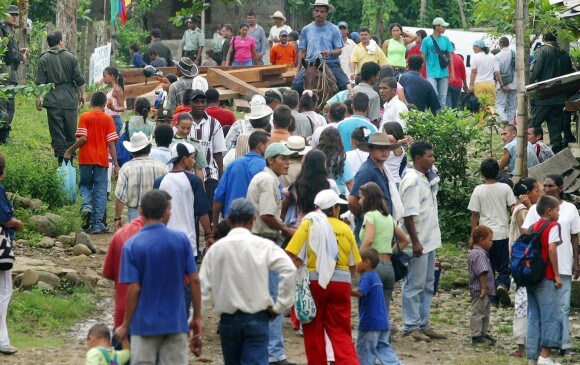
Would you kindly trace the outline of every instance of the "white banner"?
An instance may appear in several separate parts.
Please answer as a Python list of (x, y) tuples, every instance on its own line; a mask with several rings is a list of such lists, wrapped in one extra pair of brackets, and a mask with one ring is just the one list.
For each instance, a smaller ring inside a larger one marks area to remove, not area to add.
[(107, 45), (95, 48), (94, 52), (91, 56), (90, 60), (89, 73), (89, 85), (93, 85), (103, 79), (103, 72), (106, 67), (110, 66), (111, 56), (111, 45), (109, 42)]

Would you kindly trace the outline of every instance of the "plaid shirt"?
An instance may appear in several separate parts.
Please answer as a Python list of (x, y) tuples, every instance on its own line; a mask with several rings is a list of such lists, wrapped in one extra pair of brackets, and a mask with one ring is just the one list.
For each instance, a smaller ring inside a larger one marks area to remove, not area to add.
[(139, 207), (143, 196), (149, 191), (153, 189), (155, 179), (168, 173), (169, 171), (167, 165), (156, 159), (149, 157), (139, 157), (131, 160), (124, 164), (120, 169), (115, 191), (115, 194), (118, 199), (129, 207), (134, 208)]
[(537, 141), (533, 146), (539, 161), (541, 163), (549, 159), (554, 156), (554, 153), (548, 145), (541, 141)]
[(469, 288), (470, 288), (471, 298), (474, 299), (480, 296), (482, 288), (479, 277), (481, 274), (485, 273), (487, 288), (487, 294), (490, 296), (496, 296), (496, 290), (494, 281), (494, 277), (490, 261), (488, 252), (484, 250), (481, 246), (475, 245), (473, 249), (470, 252), (468, 260), (468, 267), (470, 279)]

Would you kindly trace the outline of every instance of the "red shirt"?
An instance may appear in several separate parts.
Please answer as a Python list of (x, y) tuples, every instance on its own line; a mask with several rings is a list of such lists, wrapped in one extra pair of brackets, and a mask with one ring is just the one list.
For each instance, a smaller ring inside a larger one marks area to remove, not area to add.
[[(466, 76), (466, 69), (462, 58), (458, 55), (453, 52), (451, 54), (453, 62), (453, 66), (455, 74), (455, 79), (449, 78), (449, 85), (453, 87), (461, 89), (463, 86), (463, 80)], [(451, 74), (451, 65), (448, 66), (450, 76)]]
[[(415, 55), (422, 56), (421, 51), (421, 46), (420, 44), (416, 44), (408, 50), (407, 57), (407, 65), (408, 63), (408, 59), (413, 55)], [(424, 63), (421, 72), (421, 76), (425, 78), (426, 78), (426, 68)]]
[(222, 127), (227, 126), (231, 126), (236, 120), (235, 114), (231, 111), (217, 106), (213, 106), (205, 109), (206, 114), (218, 120)]
[(121, 260), (123, 245), (134, 235), (140, 231), (143, 226), (143, 220), (140, 216), (126, 224), (120, 229), (114, 235), (109, 246), (103, 267), (103, 275), (104, 277), (115, 281), (115, 302), (114, 327), (117, 328), (123, 324), (126, 302), (126, 298), (129, 284), (119, 284), (121, 264)]
[[(558, 221), (552, 221), (546, 228), (543, 232), (540, 239), (541, 244), (542, 248), (542, 257), (546, 265), (545, 275), (545, 279), (555, 281), (555, 274), (551, 262), (549, 258), (549, 235), (552, 228), (556, 226), (560, 229)], [(547, 220), (543, 218), (536, 222), (533, 226), (533, 231), (536, 232), (538, 231), (543, 223)]]
[(78, 157), (79, 165), (96, 165), (108, 168), (109, 162), (108, 143), (118, 140), (115, 125), (112, 117), (97, 109), (93, 109), (81, 114), (75, 136), (78, 137), (86, 137), (87, 141), (80, 147)]

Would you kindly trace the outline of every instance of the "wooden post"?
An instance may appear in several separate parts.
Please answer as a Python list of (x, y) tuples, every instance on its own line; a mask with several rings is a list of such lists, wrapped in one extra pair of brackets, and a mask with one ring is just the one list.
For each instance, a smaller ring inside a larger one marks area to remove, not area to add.
[[(28, 32), (27, 23), (29, 6), (27, 0), (21, 0), (18, 5), (21, 13), (18, 29), (16, 29), (16, 37), (20, 48), (27, 48)], [(19, 84), (27, 84), (27, 61), (20, 64), (18, 70), (18, 74)], [(30, 58), (30, 52), (29, 55)]]
[(86, 55), (87, 41), (87, 27), (86, 25), (81, 27), (80, 31), (81, 35), (79, 41), (79, 45), (78, 45), (80, 57), (77, 57), (80, 67), (81, 67), (81, 71), (86, 80), (88, 80), (88, 75), (87, 58), (83, 56)]
[(528, 119), (526, 95), (525, 96), (526, 72), (525, 67), (529, 53), (526, 53), (525, 42), (529, 41), (525, 38), (525, 31), (529, 21), (528, 4), (526, 0), (516, 0), (516, 71), (518, 84), (517, 89), (517, 149), (514, 174), (513, 178), (514, 182), (518, 182), (522, 178), (527, 177), (527, 125)]

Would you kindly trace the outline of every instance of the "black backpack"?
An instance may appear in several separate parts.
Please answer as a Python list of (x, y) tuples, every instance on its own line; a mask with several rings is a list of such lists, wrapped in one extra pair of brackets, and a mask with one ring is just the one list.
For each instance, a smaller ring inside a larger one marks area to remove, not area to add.
[(541, 236), (544, 231), (552, 222), (548, 220), (540, 226), (538, 232), (533, 232), (533, 224), (526, 234), (522, 234), (512, 245), (510, 251), (510, 272), (515, 282), (518, 287), (525, 287), (532, 286), (543, 280), (545, 274), (546, 264), (542, 256)]
[(15, 261), (15, 259), (12, 248), (13, 243), (6, 229), (0, 226), (0, 271), (4, 271), (11, 270)]
[(460, 97), (459, 105), (459, 109), (462, 110), (466, 109), (469, 111), (473, 113), (477, 113), (480, 109), (481, 108), (481, 104), (478, 98), (471, 92), (467, 92), (469, 93), (462, 93)]

